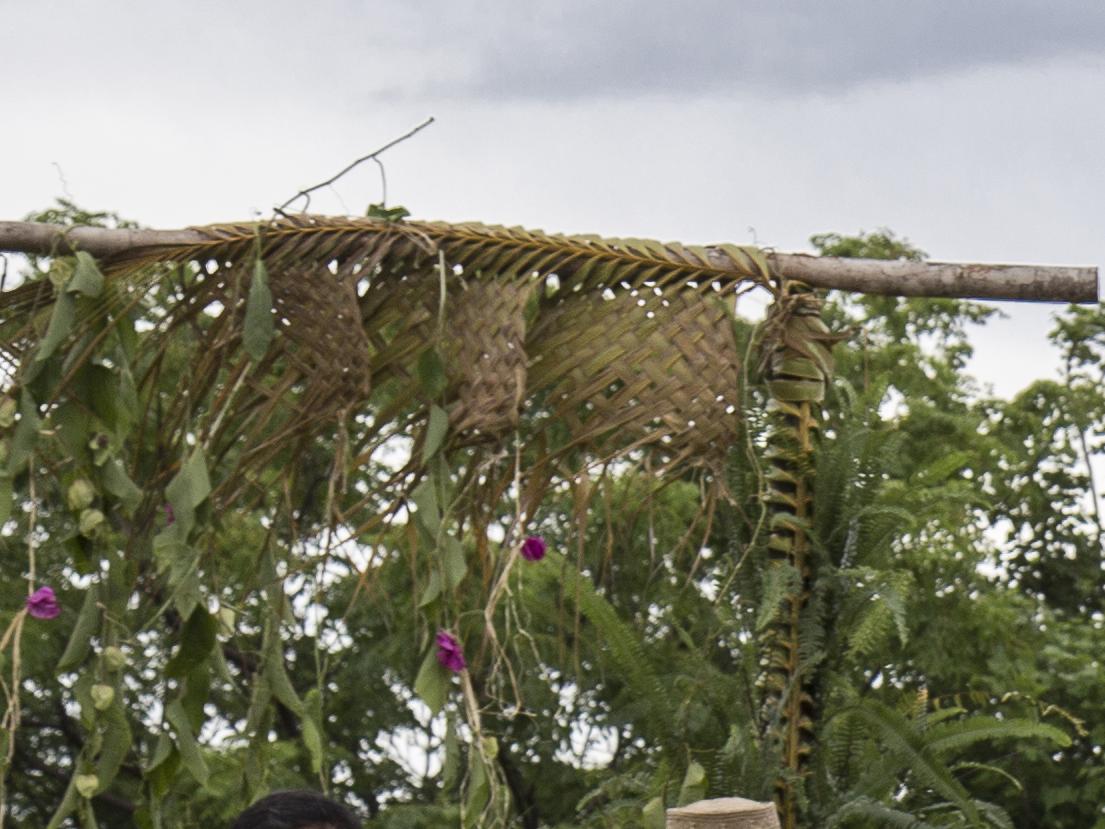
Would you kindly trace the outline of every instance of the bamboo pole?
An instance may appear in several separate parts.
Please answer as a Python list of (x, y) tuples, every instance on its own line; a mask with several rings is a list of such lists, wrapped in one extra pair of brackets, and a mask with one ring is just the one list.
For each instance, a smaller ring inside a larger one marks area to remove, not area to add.
[[(1096, 267), (891, 261), (812, 256), (803, 254), (765, 252), (768, 263), (778, 276), (821, 288), (882, 295), (1052, 302), (1092, 303), (1098, 300), (1098, 272)], [(210, 239), (201, 229), (158, 230), (73, 227), (28, 222), (0, 221), (0, 251), (45, 255), (70, 253), (79, 248), (101, 259), (150, 248), (198, 244)], [(722, 269), (733, 268), (728, 255), (719, 248), (708, 248), (713, 264)]]

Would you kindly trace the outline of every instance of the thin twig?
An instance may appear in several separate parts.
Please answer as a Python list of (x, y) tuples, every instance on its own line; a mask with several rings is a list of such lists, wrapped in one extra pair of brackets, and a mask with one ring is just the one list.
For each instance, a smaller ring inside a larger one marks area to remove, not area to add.
[(432, 116), (403, 135), (391, 141), (374, 151), (353, 161), (340, 171), (328, 179), (299, 192), (275, 209), (276, 213), (283, 213), (286, 208), (298, 199), (303, 198), (307, 199), (303, 209), (304, 213), (310, 205), (310, 193), (331, 185), (343, 176), (365, 161), (376, 160), (379, 155), (398, 144), (410, 138), (423, 129), (433, 123), (435, 119)]
[(372, 160), (378, 165), (381, 179), (381, 205), (386, 208), (387, 202), (387, 180), (385, 167), (382, 161), (378, 158), (374, 157)]

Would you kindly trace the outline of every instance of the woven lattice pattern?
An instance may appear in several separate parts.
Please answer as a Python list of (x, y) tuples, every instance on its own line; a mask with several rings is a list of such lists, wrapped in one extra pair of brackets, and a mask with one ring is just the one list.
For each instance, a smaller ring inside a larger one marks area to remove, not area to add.
[(780, 824), (775, 806), (770, 803), (763, 803), (740, 798), (719, 798), (700, 801), (684, 807), (669, 809), (667, 813), (667, 829), (779, 829)]
[(374, 281), (362, 305), (363, 322), (372, 349), (371, 362), (377, 377), (409, 377), (414, 363), (425, 349), (436, 345), (444, 358), (448, 387), (450, 424), (454, 430), (475, 437), (477, 433), (497, 433), (516, 425), (526, 394), (525, 307), (536, 285), (533, 280), (463, 279), (450, 271), (442, 306), (441, 275), (436, 267), (427, 272), (410, 275), (392, 274)]
[(456, 399), (450, 411), (450, 421), (458, 431), (496, 432), (516, 425), (527, 390), (527, 357), (525, 349), (525, 306), (535, 287), (534, 281), (468, 280), (452, 291), (449, 304), (447, 354), (450, 372), (456, 384)]
[(579, 441), (622, 444), (664, 442), (675, 456), (719, 457), (735, 436), (736, 418), (733, 414), (739, 401), (739, 363), (729, 314), (718, 297), (686, 291), (659, 292), (646, 286), (643, 290), (623, 290), (618, 293), (572, 295), (543, 316), (527, 343), (532, 356), (531, 381), (534, 388), (548, 387), (550, 404), (570, 425), (572, 433)]
[[(444, 357), (447, 384), (441, 400), (449, 412), (451, 441), (480, 442), (515, 427), (522, 413), (560, 418), (567, 427), (566, 445), (603, 459), (646, 444), (659, 449), (665, 464), (719, 459), (733, 438), (737, 419), (739, 365), (729, 314), (737, 287), (771, 282), (765, 260), (756, 250), (729, 246), (712, 249), (646, 240), (561, 236), (513, 227), (299, 216), (265, 224), (229, 224), (198, 228), (203, 241), (133, 250), (102, 265), (120, 304), (165, 284), (168, 263), (179, 266), (160, 345), (195, 349), (194, 372), (182, 379), (181, 407), (165, 418), (178, 428), (198, 411), (208, 411), (216, 446), (236, 446), (243, 465), (254, 466), (338, 415), (366, 414), (374, 420), (416, 424), (425, 414), (426, 392), (417, 373), (420, 356), (433, 347)], [(241, 351), (242, 324), (253, 264), (259, 255), (268, 271), (279, 332), (261, 361), (253, 362)], [(6, 302), (30, 316), (52, 299), (49, 285), (12, 291)], [(19, 342), (37, 339), (29, 327), (9, 334), (6, 351), (15, 352)], [(558, 289), (534, 303), (533, 292), (558, 283)], [(115, 313), (104, 302), (96, 313)]]
[(327, 389), (330, 407), (339, 409), (365, 400), (370, 390), (369, 342), (362, 324), (356, 291), (349, 279), (341, 279), (325, 269), (307, 270), (278, 270), (271, 278), (274, 306), (285, 334), (295, 347), (288, 349), (289, 358), (300, 372), (314, 383)]

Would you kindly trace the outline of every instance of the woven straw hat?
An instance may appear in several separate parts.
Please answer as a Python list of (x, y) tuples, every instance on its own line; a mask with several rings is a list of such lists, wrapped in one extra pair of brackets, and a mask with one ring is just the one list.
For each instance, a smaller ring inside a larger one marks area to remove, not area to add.
[(684, 807), (667, 809), (667, 829), (780, 829), (776, 807), (771, 803), (765, 803), (739, 798), (721, 798), (699, 801)]

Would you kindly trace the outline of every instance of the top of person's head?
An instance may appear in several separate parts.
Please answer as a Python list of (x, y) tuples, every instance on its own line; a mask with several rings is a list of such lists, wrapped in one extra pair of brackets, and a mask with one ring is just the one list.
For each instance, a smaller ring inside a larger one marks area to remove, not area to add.
[(346, 807), (316, 792), (305, 790), (289, 790), (275, 792), (257, 801), (238, 816), (230, 829), (360, 829), (361, 825)]

